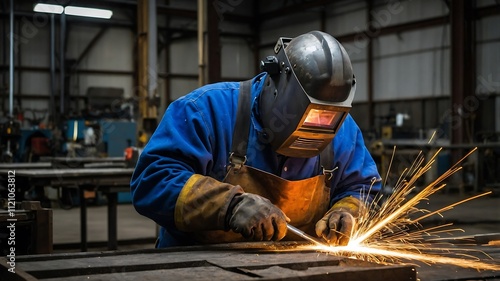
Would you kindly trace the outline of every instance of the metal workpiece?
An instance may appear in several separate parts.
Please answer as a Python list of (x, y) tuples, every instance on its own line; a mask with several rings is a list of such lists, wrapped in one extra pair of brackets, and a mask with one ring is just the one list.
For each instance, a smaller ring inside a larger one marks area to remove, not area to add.
[[(0, 280), (49, 280), (53, 281), (102, 280), (122, 281), (133, 280), (296, 280), (343, 280), (347, 281), (362, 280), (379, 281), (396, 280), (420, 280), (433, 281), (456, 280), (498, 280), (498, 271), (479, 270), (472, 268), (464, 268), (450, 264), (430, 264), (411, 260), (402, 262), (406, 264), (381, 264), (365, 261), (358, 257), (340, 256), (318, 251), (308, 242), (247, 242), (151, 249), (79, 253), (68, 253), (40, 255), (16, 256), (15, 279), (9, 270), (9, 265), (4, 257), (0, 257)], [(480, 250), (495, 260), (500, 260), (500, 247), (473, 247), (472, 249)]]
[[(163, 249), (155, 249), (106, 252), (43, 255), (16, 257), (16, 272), (19, 276), (18, 280), (49, 280), (53, 281), (100, 280), (227, 280), (342, 280), (348, 281), (361, 280), (416, 280), (416, 273), (414, 267), (407, 265), (381, 265), (354, 259), (330, 255), (312, 250), (310, 245), (298, 242), (243, 242), (212, 245), (179, 247)], [(9, 280), (12, 275), (3, 268), (9, 265), (0, 256), (0, 280)]]

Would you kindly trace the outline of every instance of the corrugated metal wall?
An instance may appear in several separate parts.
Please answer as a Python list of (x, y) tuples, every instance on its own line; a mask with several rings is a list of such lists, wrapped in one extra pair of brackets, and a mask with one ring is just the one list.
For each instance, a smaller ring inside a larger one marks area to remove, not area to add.
[[(271, 54), (273, 46), (279, 36), (293, 37), (311, 30), (324, 30), (341, 39), (351, 58), (357, 79), (357, 91), (352, 112), (365, 132), (378, 127), (391, 109), (409, 115), (407, 123), (414, 130), (425, 130), (445, 125), (443, 119), (450, 107), (451, 84), (450, 25), (446, 22), (416, 29), (380, 33), (388, 27), (448, 16), (449, 9), (444, 1), (427, 0), (385, 1), (373, 1), (370, 14), (367, 1), (336, 1), (332, 4), (288, 14), (287, 9), (295, 1), (259, 1), (258, 12), (262, 15), (253, 26), (228, 20), (227, 15), (251, 17), (255, 12), (254, 1), (248, 0), (233, 1), (209, 1), (206, 5), (212, 5), (218, 10), (221, 50), (221, 80), (246, 79), (258, 73), (257, 60)], [(136, 32), (130, 27), (116, 27), (110, 26), (81, 60), (71, 77), (69, 88), (71, 96), (85, 96), (88, 87), (123, 87), (126, 97), (134, 96), (134, 58), (136, 50)], [(158, 93), (169, 102), (198, 87), (198, 48), (196, 34), (197, 18), (158, 16), (159, 26), (175, 29), (192, 31), (191, 35), (169, 33), (159, 29)], [(49, 57), (50, 45), (50, 21), (48, 16), (37, 14), (37, 17), (27, 15), (19, 21), (18, 31), (20, 35), (15, 65), (20, 67), (16, 74), (15, 92), (23, 95), (22, 108), (46, 109), (49, 105), (47, 97), (50, 93)], [(472, 110), (486, 120), (480, 129), (487, 130), (500, 130), (499, 99), (500, 81), (500, 18), (498, 13), (479, 18), (476, 22), (477, 86), (478, 106)], [(70, 24), (66, 55), (68, 60), (76, 60), (101, 30), (98, 25)], [(173, 0), (168, 2), (169, 7), (196, 10), (197, 0)], [(258, 34), (258, 42), (226, 34)], [(117, 12), (113, 18), (129, 22), (131, 16)], [(477, 1), (478, 8), (497, 4), (492, 0)], [(365, 117), (371, 105), (375, 118), (374, 125)], [(0, 76), (0, 85), (5, 86), (8, 82), (5, 74)], [(5, 67), (8, 63), (3, 56), (1, 64)], [(369, 69), (370, 55), (372, 59), (371, 73)], [(371, 37), (371, 55), (368, 43)], [(166, 1), (157, 1), (164, 6)]]

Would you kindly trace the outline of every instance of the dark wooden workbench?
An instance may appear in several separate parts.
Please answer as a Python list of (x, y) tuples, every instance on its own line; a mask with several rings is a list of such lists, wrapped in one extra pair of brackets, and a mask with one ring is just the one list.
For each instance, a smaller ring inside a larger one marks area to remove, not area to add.
[[(339, 257), (301, 248), (307, 243), (299, 242), (256, 242), (254, 243), (238, 243), (202, 246), (179, 247), (167, 249), (148, 249), (142, 250), (87, 253), (76, 253), (47, 255), (19, 256), (16, 260), (16, 276), (7, 271), (9, 265), (0, 257), (0, 280), (48, 280), (52, 281), (107, 280), (123, 281), (130, 280), (329, 280), (357, 281), (362, 280), (400, 281), (405, 280), (439, 281), (448, 280), (500, 280), (500, 272), (461, 268), (453, 265), (382, 265), (344, 257)], [(484, 251), (500, 263), (500, 247), (484, 247)]]

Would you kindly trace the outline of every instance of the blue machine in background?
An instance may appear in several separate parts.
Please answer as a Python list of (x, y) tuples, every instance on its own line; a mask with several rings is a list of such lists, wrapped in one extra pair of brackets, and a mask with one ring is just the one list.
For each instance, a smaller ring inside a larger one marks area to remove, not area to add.
[(67, 121), (66, 120), (65, 132), (65, 136), (68, 141), (80, 141), (84, 139), (84, 135), (85, 131), (87, 128), (86, 123), (84, 119), (71, 119)]
[(135, 122), (110, 119), (105, 119), (90, 121), (82, 119), (71, 119), (66, 121), (65, 130), (66, 145), (64, 150), (68, 153), (74, 153), (74, 156), (94, 156), (117, 157), (122, 157), (126, 148), (131, 146), (135, 146), (137, 141), (136, 131), (137, 127)]
[(86, 94), (87, 98), (87, 103), (85, 108), (80, 114), (78, 118), (67, 119), (64, 123), (64, 135), (67, 151), (73, 156), (123, 157), (126, 148), (132, 146), (136, 146), (137, 140), (137, 126), (133, 119), (133, 103), (124, 99), (124, 89), (112, 87), (89, 87)]
[(119, 157), (124, 156), (124, 152), (126, 148), (131, 146), (135, 146), (137, 142), (137, 133), (136, 135), (137, 126), (135, 122), (112, 120), (103, 120), (99, 121), (102, 132), (102, 140), (105, 145), (105, 149), (108, 157)]

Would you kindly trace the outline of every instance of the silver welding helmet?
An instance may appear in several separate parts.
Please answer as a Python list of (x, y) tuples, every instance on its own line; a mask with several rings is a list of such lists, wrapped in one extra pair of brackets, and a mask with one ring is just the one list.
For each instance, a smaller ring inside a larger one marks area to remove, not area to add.
[(268, 57), (261, 62), (261, 69), (269, 73), (270, 78), (267, 82), (259, 100), (259, 115), (266, 134), (265, 141), (269, 142), (277, 153), (292, 157), (312, 157), (318, 155), (332, 140), (350, 110), (355, 91), (355, 80), (350, 59), (342, 45), (333, 37), (325, 32), (313, 31), (294, 38), (279, 38), (274, 50), (275, 55)]

